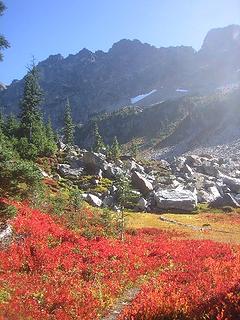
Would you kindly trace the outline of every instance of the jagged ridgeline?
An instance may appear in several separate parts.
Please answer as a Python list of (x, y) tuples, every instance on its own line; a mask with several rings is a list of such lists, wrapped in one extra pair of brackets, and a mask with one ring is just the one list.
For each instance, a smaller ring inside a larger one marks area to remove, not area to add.
[[(45, 97), (42, 108), (46, 117), (51, 116), (54, 127), (61, 127), (63, 123), (63, 117), (66, 99), (69, 98), (75, 122), (83, 123), (89, 120), (94, 114), (106, 111), (111, 112), (125, 105), (137, 105), (144, 106), (185, 95), (206, 94), (219, 87), (238, 82), (240, 78), (240, 61), (239, 57), (240, 47), (240, 26), (232, 25), (224, 28), (211, 30), (207, 35), (200, 50), (196, 51), (191, 47), (186, 46), (163, 48), (157, 48), (148, 44), (144, 44), (137, 40), (122, 40), (114, 44), (108, 52), (99, 51), (93, 52), (83, 48), (79, 53), (63, 58), (60, 54), (53, 55), (38, 64), (40, 79), (40, 84), (45, 93)], [(23, 90), (23, 80), (15, 80), (6, 89), (2, 84), (0, 95), (0, 105), (5, 113), (19, 113), (19, 103)]]

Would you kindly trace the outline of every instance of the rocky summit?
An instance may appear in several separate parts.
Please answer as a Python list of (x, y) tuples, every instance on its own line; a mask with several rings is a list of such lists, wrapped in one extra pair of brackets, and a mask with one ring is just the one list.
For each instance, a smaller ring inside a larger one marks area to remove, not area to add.
[[(207, 35), (200, 50), (196, 51), (191, 47), (184, 46), (164, 48), (158, 48), (136, 40), (128, 40), (124, 39), (116, 43), (106, 52), (100, 51), (92, 52), (84, 48), (75, 55), (71, 54), (65, 58), (59, 54), (50, 56), (38, 64), (40, 84), (46, 95), (42, 106), (46, 119), (50, 114), (54, 127), (61, 127), (63, 122), (62, 116), (67, 97), (72, 107), (74, 120), (78, 123), (84, 123), (95, 114), (104, 111), (110, 112), (127, 105), (148, 106), (155, 103), (187, 95), (206, 94), (228, 84), (234, 84), (240, 81), (240, 62), (239, 58), (240, 44), (240, 26), (232, 25), (228, 27), (210, 30)], [(22, 96), (24, 79), (14, 81), (8, 86), (0, 85), (0, 105), (5, 113), (19, 113), (19, 101)]]

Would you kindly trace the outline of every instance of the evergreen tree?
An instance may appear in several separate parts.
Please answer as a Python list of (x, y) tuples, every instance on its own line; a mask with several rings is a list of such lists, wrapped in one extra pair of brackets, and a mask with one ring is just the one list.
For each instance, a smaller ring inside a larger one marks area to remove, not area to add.
[[(4, 36), (2, 35), (0, 35), (0, 50), (6, 49), (10, 46), (8, 42)], [(1, 0), (0, 2), (0, 16), (1, 16), (6, 8), (3, 2)], [(1, 52), (0, 53), (0, 61), (2, 60), (3, 56)]]
[(50, 156), (55, 153), (57, 149), (55, 141), (53, 136), (54, 136), (50, 123), (46, 126), (43, 121), (42, 115), (40, 111), (40, 105), (42, 101), (43, 94), (38, 81), (38, 72), (34, 62), (33, 62), (25, 78), (24, 90), (23, 97), (21, 103), (20, 126), (20, 139), (17, 145), (17, 150), (23, 158), (34, 160), (38, 156)]
[(4, 120), (2, 112), (0, 112), (0, 131), (1, 133), (4, 128)]
[(132, 207), (133, 203), (137, 202), (136, 201), (136, 195), (132, 190), (131, 184), (128, 178), (123, 174), (121, 174), (117, 176), (115, 183), (116, 189), (117, 187), (116, 196), (116, 201), (121, 210), (125, 210), (123, 209), (127, 207)]
[(133, 141), (130, 147), (130, 153), (132, 157), (136, 158), (137, 156), (138, 150), (138, 146), (135, 141)]
[(121, 239), (123, 242), (124, 238), (125, 220), (124, 208), (131, 206), (135, 199), (136, 199), (136, 195), (133, 193), (129, 179), (126, 176), (122, 174), (117, 177), (116, 182), (115, 184), (117, 189), (116, 194), (116, 201), (119, 207), (120, 207), (121, 215), (120, 219), (121, 221)]
[(121, 152), (121, 147), (118, 141), (116, 135), (113, 140), (113, 142), (110, 148), (110, 158), (113, 158), (111, 159), (116, 160), (120, 158)]
[(106, 149), (104, 143), (103, 139), (99, 132), (99, 129), (97, 123), (95, 123), (94, 126), (93, 134), (94, 138), (94, 142), (93, 149), (94, 152), (100, 152)]
[(71, 113), (71, 109), (69, 101), (69, 99), (67, 99), (67, 102), (65, 108), (64, 125), (64, 142), (68, 145), (73, 145), (74, 143), (74, 126)]
[(50, 156), (56, 153), (57, 149), (56, 139), (55, 134), (53, 130), (50, 117), (49, 116), (48, 122), (47, 122), (45, 130), (47, 139), (46, 142), (45, 150), (45, 154)]
[[(20, 193), (25, 194), (34, 190), (35, 186), (39, 185), (41, 178), (41, 176), (37, 167), (31, 162), (21, 159), (15, 149), (12, 143), (9, 138), (5, 136), (1, 131), (0, 133), (0, 191), (1, 195), (12, 195), (16, 196), (16, 192), (20, 196)], [(27, 187), (27, 189), (22, 189), (21, 185), (23, 182)], [(24, 151), (29, 153), (29, 143)], [(21, 139), (26, 139), (25, 137)]]
[(31, 143), (37, 148), (38, 152), (37, 154), (40, 156), (50, 155), (47, 153), (46, 152), (46, 147), (48, 143), (49, 139), (46, 134), (46, 127), (41, 117), (40, 116), (39, 120), (34, 123), (33, 131), (32, 135), (32, 139)]
[(50, 116), (49, 115), (48, 121), (46, 125), (46, 133), (47, 137), (51, 140), (54, 140), (55, 142), (55, 135), (54, 131), (52, 127), (52, 124)]
[(76, 186), (70, 190), (69, 197), (69, 205), (73, 208), (75, 213), (77, 212), (77, 210), (81, 208), (83, 201), (82, 195), (81, 192), (77, 186)]
[(16, 116), (11, 113), (7, 118), (4, 124), (4, 134), (11, 139), (15, 137), (17, 137), (19, 128), (19, 123), (16, 117)]
[(38, 81), (38, 72), (36, 68), (35, 63), (33, 62), (25, 78), (24, 89), (23, 97), (21, 103), (21, 112), (20, 116), (21, 122), (22, 136), (27, 138), (30, 143), (32, 142), (33, 138), (33, 132), (35, 127), (39, 128), (41, 120), (41, 116), (40, 112), (39, 107), (42, 101), (43, 94)]

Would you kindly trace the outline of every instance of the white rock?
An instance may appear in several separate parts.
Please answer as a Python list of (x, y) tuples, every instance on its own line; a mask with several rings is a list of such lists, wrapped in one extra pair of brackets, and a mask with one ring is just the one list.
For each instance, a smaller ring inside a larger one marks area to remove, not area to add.
[(196, 194), (188, 190), (176, 190), (170, 189), (172, 190), (161, 190), (157, 192), (154, 194), (154, 198), (156, 202), (158, 208), (162, 210), (171, 210), (175, 211), (184, 212), (185, 211), (190, 212), (195, 210), (197, 205), (197, 199)]
[(134, 171), (132, 174), (132, 182), (134, 186), (135, 187), (139, 190), (144, 194), (147, 194), (153, 190), (153, 186), (151, 182), (141, 174), (138, 172)]
[(93, 206), (97, 207), (101, 207), (102, 203), (102, 200), (96, 196), (92, 194), (88, 194), (86, 200), (87, 202)]

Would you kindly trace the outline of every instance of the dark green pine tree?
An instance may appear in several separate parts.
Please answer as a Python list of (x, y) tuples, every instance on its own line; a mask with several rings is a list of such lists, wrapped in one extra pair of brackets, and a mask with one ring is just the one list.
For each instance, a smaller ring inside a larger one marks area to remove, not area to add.
[(48, 138), (49, 136), (49, 139), (54, 140), (55, 140), (55, 136), (52, 126), (52, 124), (50, 116), (48, 117), (48, 121), (46, 125), (46, 134)]
[(47, 139), (46, 140), (45, 151), (46, 155), (50, 156), (56, 153), (57, 151), (56, 136), (52, 127), (51, 120), (50, 116), (49, 118), (45, 128), (46, 136)]
[(73, 145), (74, 143), (74, 126), (71, 113), (71, 109), (69, 101), (69, 99), (68, 98), (66, 104), (65, 108), (64, 125), (64, 142), (68, 145)]
[(134, 201), (135, 203), (136, 201), (136, 196), (132, 190), (130, 181), (129, 180), (125, 175), (121, 174), (117, 176), (115, 183), (116, 189), (117, 187), (116, 196), (116, 202), (120, 209), (121, 216), (120, 217), (121, 226), (120, 230), (121, 234), (121, 238), (122, 242), (124, 240), (125, 222), (125, 218), (124, 209), (127, 207), (131, 207)]
[[(2, 35), (0, 35), (0, 51), (4, 49), (6, 49), (10, 46), (8, 42), (4, 36)], [(3, 2), (1, 0), (0, 2), (0, 16), (1, 16), (6, 8)], [(0, 53), (0, 61), (2, 60), (3, 56), (1, 52)]]
[(110, 148), (110, 155), (113, 160), (116, 160), (120, 158), (121, 154), (121, 147), (118, 141), (116, 135), (113, 140), (113, 142)]
[(0, 131), (2, 131), (4, 127), (4, 118), (2, 113), (0, 110)]
[(6, 119), (5, 123), (4, 124), (4, 134), (10, 138), (12, 138), (17, 137), (19, 128), (19, 122), (15, 115), (14, 115), (11, 113)]
[(129, 150), (132, 157), (136, 158), (138, 153), (138, 146), (136, 142), (134, 140), (131, 145)]
[(106, 149), (105, 146), (102, 136), (100, 135), (98, 126), (96, 122), (94, 124), (93, 135), (94, 139), (93, 150), (95, 152), (101, 152)]
[(34, 60), (32, 64), (28, 71), (28, 72), (25, 78), (23, 97), (21, 101), (21, 112), (20, 116), (22, 136), (27, 138), (30, 143), (32, 143), (33, 137), (33, 132), (35, 127), (39, 127), (39, 123), (42, 121), (40, 112), (39, 107), (42, 101), (43, 94), (38, 81), (38, 72), (35, 65)]

